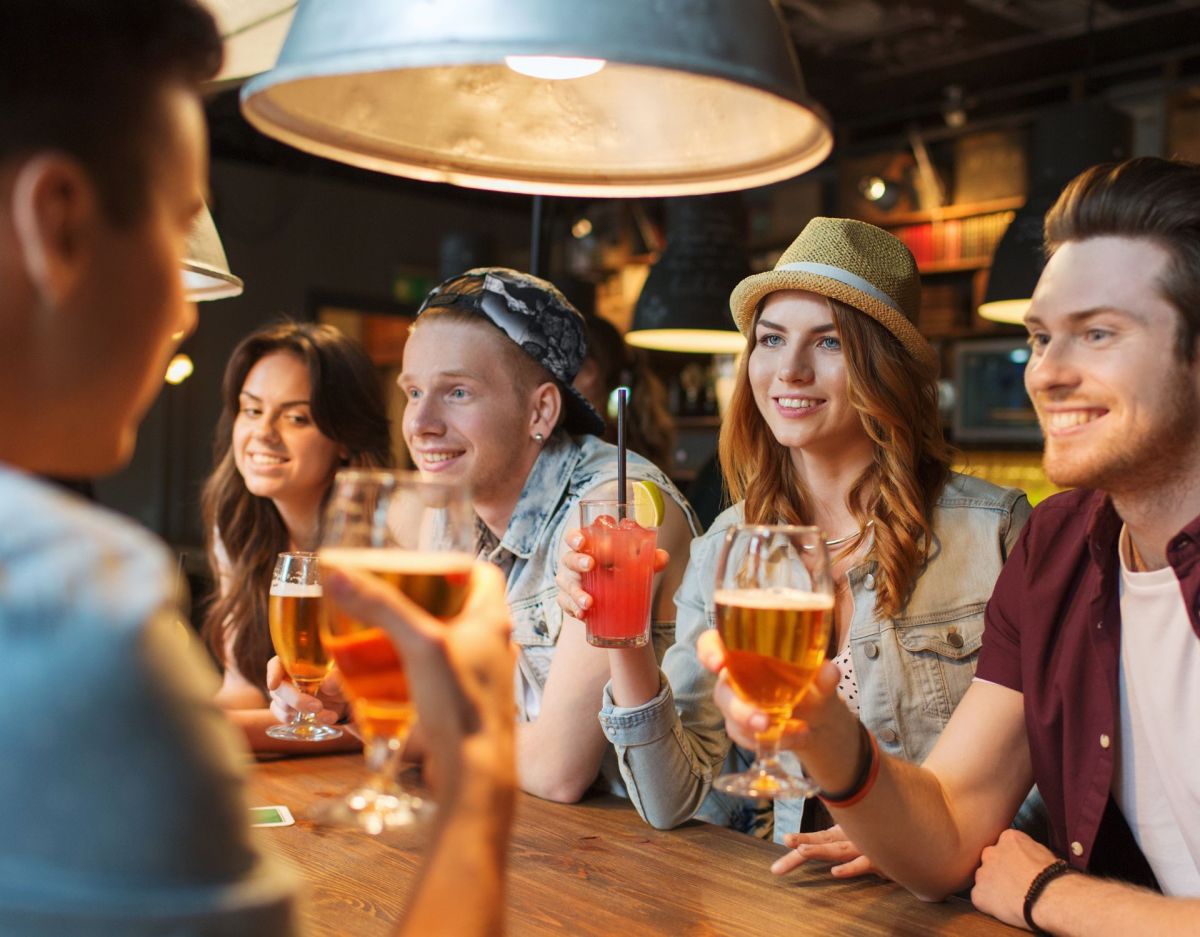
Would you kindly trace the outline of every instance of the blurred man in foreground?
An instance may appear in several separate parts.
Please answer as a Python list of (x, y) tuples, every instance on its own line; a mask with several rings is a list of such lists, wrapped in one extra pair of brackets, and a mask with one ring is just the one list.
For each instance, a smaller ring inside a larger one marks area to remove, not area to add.
[[(236, 740), (212, 700), (216, 674), (179, 628), (174, 565), (161, 545), (133, 525), (40, 481), (34, 475), (90, 477), (125, 465), (175, 346), (195, 325), (195, 308), (183, 298), (180, 264), (184, 240), (202, 204), (208, 165), (198, 85), (218, 72), (222, 45), (212, 18), (193, 0), (8, 0), (0, 36), (0, 635), (9, 704), (0, 797), (0, 933), (29, 935), (282, 935), (296, 932), (291, 879), (258, 853), (248, 833)], [(417, 709), (431, 727), (431, 755), (441, 763), (439, 835), (403, 932), (474, 935), (501, 930), (500, 882), (513, 793), (511, 672), (502, 584), (493, 570), (480, 568), (461, 630), (446, 633), (398, 598), (335, 576), (332, 593), (372, 622), (390, 629), (411, 661)], [(448, 896), (467, 876), (473, 901)]]

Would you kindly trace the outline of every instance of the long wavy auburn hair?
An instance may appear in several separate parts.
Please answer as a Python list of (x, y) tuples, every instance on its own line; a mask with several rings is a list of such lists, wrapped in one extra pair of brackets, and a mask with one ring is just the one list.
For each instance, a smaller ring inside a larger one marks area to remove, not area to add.
[[(873, 462), (852, 485), (848, 506), (863, 532), (843, 549), (847, 553), (858, 547), (867, 535), (867, 522), (874, 520), (872, 556), (876, 559), (876, 613), (889, 618), (903, 610), (932, 546), (931, 518), (935, 502), (948, 477), (952, 451), (944, 438), (938, 413), (936, 376), (916, 361), (891, 333), (869, 316), (836, 300), (828, 299), (846, 363), (848, 398), (873, 444)], [(814, 516), (812, 495), (793, 466), (789, 450), (776, 440), (755, 401), (748, 374), (749, 360), (755, 349), (755, 314), (737, 376), (728, 414), (722, 422), (719, 440), (719, 457), (731, 501), (743, 500), (746, 523), (811, 524)]]
[[(218, 662), (227, 667), (226, 652), (227, 628), (233, 629), (233, 664), (248, 681), (265, 689), (265, 668), (273, 652), (268, 623), (268, 594), (277, 554), (289, 549), (289, 532), (272, 500), (249, 493), (236, 467), (232, 444), (232, 429), (240, 408), (239, 396), (250, 369), (262, 358), (277, 351), (293, 354), (306, 365), (311, 389), (311, 413), (318, 430), (350, 453), (345, 466), (384, 467), (392, 464), (390, 432), (380, 381), (362, 346), (332, 326), (284, 321), (252, 333), (237, 346), (228, 362), (223, 381), (223, 407), (214, 440), (214, 470), (203, 488), (202, 503), (208, 561), (216, 589), (205, 615), (202, 631)], [(228, 588), (222, 592), (216, 545), (218, 536), (229, 558)]]

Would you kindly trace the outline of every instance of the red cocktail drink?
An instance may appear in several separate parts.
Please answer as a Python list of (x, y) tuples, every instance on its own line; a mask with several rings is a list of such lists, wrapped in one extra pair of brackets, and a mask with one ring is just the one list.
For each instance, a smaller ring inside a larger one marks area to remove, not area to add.
[[(640, 647), (648, 642), (657, 529), (641, 527), (630, 515), (617, 520), (623, 512), (616, 501), (581, 501), (581, 519), (587, 538), (587, 551), (594, 560), (594, 568), (582, 574), (582, 587), (594, 599), (586, 617), (586, 636), (590, 644), (602, 647)], [(632, 514), (631, 503), (626, 510)]]

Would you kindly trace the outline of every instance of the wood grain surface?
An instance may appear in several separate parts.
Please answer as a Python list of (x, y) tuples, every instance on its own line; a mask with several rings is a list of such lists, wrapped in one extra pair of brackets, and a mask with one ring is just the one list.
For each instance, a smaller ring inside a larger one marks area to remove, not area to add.
[[(697, 821), (673, 831), (657, 831), (645, 824), (626, 802), (606, 796), (575, 805), (559, 805), (521, 794), (509, 863), (508, 926), (510, 935), (670, 935), (674, 937), (738, 937), (862, 935), (872, 937), (1015, 935), (1020, 932), (977, 912), (965, 901), (924, 904), (897, 886), (874, 877), (844, 881), (832, 880), (825, 865), (777, 879), (767, 868), (784, 848)], [(351, 788), (363, 775), (358, 754), (262, 762), (251, 769), (250, 794), (254, 805), (285, 804), (296, 815), (296, 826), (253, 830), (257, 842), (283, 858), (300, 876), (305, 934), (314, 937), (385, 937), (400, 919), (425, 848), (425, 830), (379, 837), (320, 826), (310, 819), (319, 801)], [(471, 882), (463, 881), (463, 894), (470, 895)]]

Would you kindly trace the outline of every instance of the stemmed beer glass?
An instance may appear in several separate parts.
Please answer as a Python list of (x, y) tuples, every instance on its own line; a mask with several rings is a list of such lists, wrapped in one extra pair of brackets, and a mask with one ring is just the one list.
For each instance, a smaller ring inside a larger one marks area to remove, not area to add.
[[(321, 642), (321, 622), (326, 614), (316, 553), (286, 552), (278, 555), (269, 593), (268, 618), (273, 646), (291, 680), (301, 692), (314, 696), (333, 664)], [(296, 711), (290, 723), (270, 726), (265, 730), (268, 736), (278, 739), (313, 742), (341, 737), (341, 729), (316, 722), (315, 714)]]
[[(370, 574), (397, 590), (438, 618), (448, 619), (458, 614), (465, 602), (474, 554), (474, 516), (465, 487), (426, 479), (416, 473), (385, 470), (345, 470), (337, 473), (328, 506), (319, 556), (322, 566)], [(325, 818), (376, 833), (413, 824), (430, 805), (399, 787), (396, 777), (401, 754), (415, 718), (403, 661), (387, 633), (346, 615), (331, 603), (322, 635), (326, 647), (336, 663), (364, 741), (364, 752), (370, 773), (368, 782), (331, 806)]]
[(829, 558), (821, 533), (816, 527), (792, 526), (738, 525), (727, 532), (717, 569), (714, 597), (717, 627), (726, 648), (726, 670), (731, 686), (740, 697), (765, 712), (771, 721), (767, 729), (756, 734), (756, 761), (748, 771), (716, 778), (714, 788), (730, 794), (759, 799), (803, 798), (816, 793), (816, 787), (805, 778), (786, 774), (778, 760), (778, 743), (785, 721), (805, 694), (825, 658), (833, 619), (834, 593)]

